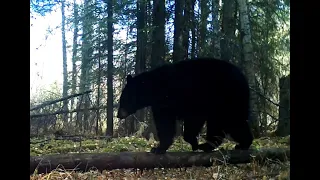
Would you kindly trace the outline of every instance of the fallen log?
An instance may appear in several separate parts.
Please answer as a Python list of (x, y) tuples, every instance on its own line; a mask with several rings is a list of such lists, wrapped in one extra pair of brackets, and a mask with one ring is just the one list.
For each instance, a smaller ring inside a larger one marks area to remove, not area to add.
[(109, 153), (80, 153), (68, 154), (48, 155), (40, 157), (30, 157), (30, 174), (34, 173), (36, 168), (38, 173), (45, 173), (62, 166), (65, 170), (83, 171), (87, 171), (93, 168), (101, 171), (105, 170), (133, 168), (143, 169), (162, 168), (176, 168), (196, 166), (203, 166), (207, 167), (212, 166), (214, 162), (219, 164), (224, 163), (235, 164), (248, 163), (253, 160), (260, 162), (267, 159), (283, 161), (290, 160), (290, 148), (281, 148), (279, 149), (267, 149), (243, 151), (239, 150), (232, 150), (216, 151), (211, 153), (195, 152), (169, 152), (164, 155), (157, 155), (146, 152), (131, 152)]

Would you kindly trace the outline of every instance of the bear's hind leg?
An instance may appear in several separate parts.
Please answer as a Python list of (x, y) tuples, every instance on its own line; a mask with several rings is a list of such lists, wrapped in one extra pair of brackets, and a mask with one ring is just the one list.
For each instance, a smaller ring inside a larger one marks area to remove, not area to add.
[(206, 141), (208, 142), (201, 144), (198, 145), (198, 149), (199, 149), (205, 152), (211, 152), (222, 144), (224, 137), (223, 133), (221, 133), (207, 137)]
[(192, 147), (193, 152), (194, 151), (198, 150), (198, 141), (197, 137), (201, 131), (202, 127), (203, 129), (204, 122), (196, 122), (195, 123), (196, 119), (190, 118), (191, 119), (187, 118), (189, 119), (184, 119), (184, 140), (189, 143)]
[(170, 111), (164, 108), (158, 108), (152, 107), (152, 109), (154, 120), (155, 125), (157, 132), (158, 137), (160, 142), (158, 146), (151, 149), (151, 153), (158, 154), (162, 154), (166, 153), (167, 149), (173, 144), (173, 140), (175, 135), (176, 127), (176, 120), (175, 118)]
[(244, 150), (248, 150), (251, 145), (253, 141), (253, 135), (250, 128), (249, 124), (247, 121), (243, 121), (238, 123), (236, 123), (238, 124), (232, 127), (234, 128), (228, 131), (230, 132), (228, 132), (233, 140), (238, 143), (235, 147), (235, 149)]
[(225, 136), (225, 134), (222, 129), (220, 125), (216, 123), (210, 122), (207, 121), (207, 133), (206, 138), (207, 142), (199, 145), (199, 149), (205, 152), (210, 152), (212, 151), (221, 145)]

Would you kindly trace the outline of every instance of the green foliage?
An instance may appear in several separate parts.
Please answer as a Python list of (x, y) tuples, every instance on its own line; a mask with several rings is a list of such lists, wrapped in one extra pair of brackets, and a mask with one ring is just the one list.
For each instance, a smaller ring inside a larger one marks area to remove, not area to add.
[(30, 5), (31, 13), (41, 14), (39, 15), (44, 16), (49, 13), (53, 11), (54, 7), (60, 3), (59, 0), (30, 0)]

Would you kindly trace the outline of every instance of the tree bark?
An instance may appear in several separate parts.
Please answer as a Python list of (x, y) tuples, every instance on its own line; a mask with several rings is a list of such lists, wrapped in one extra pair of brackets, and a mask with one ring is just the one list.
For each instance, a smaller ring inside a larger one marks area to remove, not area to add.
[(110, 153), (91, 153), (71, 154), (49, 155), (41, 157), (30, 157), (30, 173), (33, 174), (36, 168), (38, 173), (44, 173), (53, 170), (57, 167), (62, 165), (66, 169), (85, 171), (92, 169), (92, 167), (99, 170), (123, 169), (130, 168), (148, 169), (160, 167), (163, 168), (175, 168), (197, 166), (202, 166), (209, 167), (215, 164), (226, 164), (224, 163), (235, 164), (248, 163), (253, 160), (256, 162), (262, 162), (268, 159), (284, 161), (290, 160), (290, 149), (288, 148), (278, 149), (267, 149), (243, 151), (235, 150), (222, 150), (210, 153), (194, 152), (169, 152), (164, 155), (157, 155), (146, 152), (132, 152)]
[(179, 0), (175, 0), (175, 10), (174, 27), (174, 35), (173, 52), (173, 62), (176, 62), (182, 60), (182, 33), (183, 35), (182, 28), (182, 20), (183, 14), (182, 16), (184, 2)]
[[(154, 27), (152, 33), (152, 38), (151, 42), (152, 42), (151, 60), (150, 65), (150, 69), (153, 69), (162, 65), (165, 63), (165, 54), (166, 56), (165, 43), (165, 0), (154, 0), (153, 2), (152, 17), (152, 26)], [(157, 135), (155, 132), (155, 126), (153, 121), (153, 117), (152, 115), (150, 119), (148, 119), (149, 123), (149, 127), (154, 134)]]
[(246, 74), (248, 78), (248, 82), (250, 86), (254, 91), (250, 92), (251, 114), (249, 120), (251, 127), (252, 127), (255, 138), (258, 138), (260, 135), (260, 129), (258, 120), (258, 116), (257, 111), (258, 113), (257, 102), (257, 96), (256, 92), (255, 71), (254, 62), (253, 49), (250, 23), (249, 18), (248, 9), (247, 5), (246, 0), (237, 0), (238, 4), (240, 20), (240, 27), (241, 27), (240, 31), (242, 35), (242, 39), (243, 53), (242, 51), (243, 57), (243, 62), (245, 74)]
[(164, 64), (165, 54), (165, 5), (165, 1), (163, 0), (154, 0), (153, 3), (153, 9), (152, 18), (153, 16), (152, 22), (154, 27), (152, 37), (152, 44), (151, 65), (151, 69), (158, 67)]
[[(98, 69), (97, 86), (98, 86), (97, 93), (97, 97), (96, 106), (99, 107), (100, 107), (101, 93), (101, 74), (102, 68), (101, 57), (103, 52), (101, 46), (100, 48), (101, 42), (101, 37), (98, 37), (99, 48), (98, 51), (99, 56), (98, 59)], [(98, 107), (96, 114), (97, 116), (95, 126), (96, 124), (95, 130), (97, 135), (99, 134), (99, 130), (100, 114), (100, 110)], [(97, 27), (99, 28), (99, 33), (101, 33), (101, 27)]]
[(276, 132), (277, 136), (285, 136), (290, 135), (290, 74), (289, 76), (281, 77), (279, 81), (280, 91), (280, 100), (279, 113), (279, 117), (278, 126)]
[[(92, 43), (92, 39), (93, 34), (91, 33), (92, 31), (92, 24), (91, 19), (93, 15), (92, 12), (89, 7), (90, 7), (91, 0), (85, 0), (84, 3), (84, 10), (82, 20), (83, 18), (82, 25), (82, 44), (81, 49), (82, 57), (80, 81), (79, 88), (80, 93), (89, 89), (91, 83), (89, 79), (90, 71), (91, 67), (90, 60), (92, 56), (93, 52)], [(86, 122), (89, 116), (88, 111), (83, 111), (85, 112), (79, 112), (77, 115), (77, 123), (76, 123), (78, 127), (80, 132), (82, 132), (86, 129), (87, 122)], [(78, 107), (84, 107), (84, 109), (87, 109), (90, 103), (89, 101), (89, 97), (85, 96), (84, 98), (83, 96), (84, 103), (82, 100), (78, 102)]]
[[(146, 12), (147, 8), (147, 5), (145, 0), (138, 0), (137, 3), (137, 10), (136, 14), (137, 18), (137, 48), (136, 55), (135, 74), (137, 75), (145, 71), (146, 69), (146, 62), (147, 56), (146, 58), (147, 34), (147, 30), (146, 26), (147, 16)], [(130, 124), (131, 127), (128, 132), (130, 135), (136, 132), (137, 130), (137, 123), (136, 119), (132, 117), (128, 117), (126, 120), (130, 122), (126, 124)], [(141, 109), (136, 112), (136, 116), (139, 121), (144, 121), (146, 118), (146, 108), (142, 109)]]
[(191, 18), (192, 4), (191, 0), (186, 0), (184, 4), (184, 14), (182, 23), (183, 27), (182, 44), (183, 53), (182, 54), (182, 59), (187, 59), (189, 56), (189, 38), (191, 23)]
[(220, 7), (219, 0), (212, 0), (212, 15), (213, 19), (212, 20), (213, 32), (212, 41), (213, 57), (219, 59), (221, 58), (221, 51), (220, 38), (220, 21), (221, 19), (219, 11)]
[(195, 58), (196, 56), (196, 33), (197, 35), (196, 29), (196, 25), (195, 8), (195, 0), (190, 0), (191, 2), (191, 15), (190, 13), (191, 19), (190, 17), (191, 25), (191, 32), (192, 36), (191, 41), (191, 58)]
[(107, 28), (108, 30), (107, 35), (108, 37), (107, 42), (108, 54), (107, 73), (107, 126), (106, 135), (113, 136), (113, 100), (114, 96), (113, 91), (113, 1), (111, 0), (104, 0), (107, 1), (108, 15)]
[[(76, 0), (74, 0), (73, 3), (74, 3), (73, 12), (74, 19), (73, 22), (74, 26), (73, 39), (72, 59), (72, 72), (71, 89), (71, 94), (75, 94), (76, 93), (77, 81), (77, 66), (76, 66), (78, 50), (78, 45), (77, 41), (79, 28), (79, 20), (78, 9), (78, 5), (76, 4)], [(73, 109), (74, 105), (74, 99), (71, 99), (71, 107), (69, 108)], [(72, 121), (73, 117), (73, 116), (74, 115), (70, 114), (70, 121)]]
[(222, 26), (222, 30), (221, 47), (221, 59), (228, 61), (231, 61), (233, 56), (232, 51), (234, 45), (233, 42), (235, 38), (236, 23), (236, 19), (234, 18), (236, 13), (236, 1), (234, 0), (225, 0), (223, 4), (223, 8), (222, 9), (223, 13)]
[(207, 17), (208, 19), (209, 11), (208, 0), (200, 0), (200, 10), (201, 12), (200, 17), (199, 34), (199, 47), (198, 45), (199, 51), (199, 56), (205, 56), (209, 53), (206, 52), (207, 43), (207, 35), (208, 31), (207, 28), (208, 22)]
[[(62, 43), (63, 61), (63, 89), (62, 96), (65, 97), (68, 95), (68, 80), (67, 63), (67, 53), (66, 40), (65, 23), (66, 19), (65, 14), (65, 1), (61, 1), (61, 5), (62, 21), (62, 25), (61, 29), (62, 35)], [(69, 101), (65, 100), (63, 102), (63, 110), (68, 111), (68, 102)], [(65, 123), (67, 123), (68, 119), (68, 114), (64, 114), (63, 117), (64, 124)]]

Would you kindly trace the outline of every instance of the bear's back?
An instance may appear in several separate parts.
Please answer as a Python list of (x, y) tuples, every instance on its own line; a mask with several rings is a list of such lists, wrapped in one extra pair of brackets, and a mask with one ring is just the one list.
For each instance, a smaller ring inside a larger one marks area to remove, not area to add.
[[(239, 82), (243, 84), (243, 83), (247, 84), (245, 76), (242, 73), (239, 68), (225, 61), (208, 58), (199, 58), (197, 59), (186, 60), (171, 64), (168, 64), (150, 71), (145, 75), (151, 79), (153, 86), (163, 89), (164, 88), (169, 88), (195, 91), (197, 90), (202, 91), (210, 90), (210, 91), (219, 89), (218, 85), (227, 87), (227, 86), (231, 87), (235, 85)], [(213, 90), (213, 86), (215, 86)]]
[[(244, 96), (247, 90), (247, 83), (245, 78), (239, 69), (235, 66), (225, 61), (208, 58), (200, 58), (198, 59), (193, 59), (165, 65), (145, 73), (141, 77), (149, 82), (147, 87), (152, 93), (157, 102), (161, 102), (170, 106), (183, 109), (188, 108), (195, 108), (199, 107), (199, 110), (210, 109), (228, 102), (231, 98), (237, 98), (240, 96)], [(210, 103), (211, 107), (203, 107), (205, 103)]]

